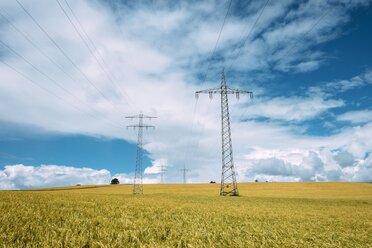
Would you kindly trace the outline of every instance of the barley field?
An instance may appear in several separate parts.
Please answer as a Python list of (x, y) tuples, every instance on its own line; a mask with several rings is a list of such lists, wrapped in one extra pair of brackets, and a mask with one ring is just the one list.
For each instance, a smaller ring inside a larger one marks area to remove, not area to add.
[(240, 197), (219, 197), (219, 184), (157, 185), (144, 185), (145, 195), (131, 195), (131, 185), (65, 187), (28, 191), (0, 191), (0, 247), (372, 247), (372, 184), (363, 183), (239, 183)]

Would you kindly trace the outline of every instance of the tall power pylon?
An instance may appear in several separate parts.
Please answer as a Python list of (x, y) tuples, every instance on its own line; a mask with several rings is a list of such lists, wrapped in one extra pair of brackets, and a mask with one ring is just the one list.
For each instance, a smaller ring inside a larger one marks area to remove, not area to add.
[(165, 183), (164, 182), (164, 172), (168, 171), (167, 170), (164, 165), (161, 165), (160, 171), (161, 175), (161, 184)]
[(229, 88), (226, 83), (224, 72), (222, 69), (221, 78), (221, 83), (220, 87), (198, 91), (196, 93), (196, 99), (200, 93), (204, 93), (209, 94), (209, 96), (212, 100), (213, 94), (220, 94), (221, 98), (221, 121), (222, 153), (222, 169), (221, 182), (220, 195), (223, 196), (229, 195), (232, 196), (238, 196), (239, 194), (237, 184), (235, 171), (233, 159), (233, 152), (231, 136), (230, 120), (229, 111), (228, 98), (228, 94), (235, 94), (238, 100), (240, 94), (249, 94), (250, 98), (253, 98), (253, 92), (242, 90)]
[(134, 181), (133, 186), (133, 194), (143, 194), (143, 176), (142, 167), (143, 145), (143, 128), (147, 129), (150, 128), (155, 128), (154, 126), (150, 125), (145, 125), (143, 121), (143, 119), (151, 119), (156, 118), (158, 117), (148, 116), (141, 113), (139, 115), (131, 116), (126, 116), (126, 118), (134, 119), (138, 119), (139, 121), (137, 125), (128, 125), (127, 128), (134, 128), (132, 129), (138, 128), (137, 150), (136, 157), (136, 164)]
[(187, 172), (191, 171), (185, 167), (185, 164), (182, 170), (181, 168), (180, 171), (184, 172), (183, 173), (183, 184), (186, 184), (187, 182)]

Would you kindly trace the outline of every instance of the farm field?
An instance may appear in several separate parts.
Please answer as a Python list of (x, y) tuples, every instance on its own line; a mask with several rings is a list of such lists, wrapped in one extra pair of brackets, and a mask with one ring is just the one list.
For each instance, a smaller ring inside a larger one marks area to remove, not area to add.
[(144, 185), (144, 195), (131, 195), (132, 185), (66, 187), (27, 191), (0, 191), (0, 247), (372, 247), (372, 183), (241, 183), (239, 187), (241, 197), (219, 197), (219, 184), (155, 185)]

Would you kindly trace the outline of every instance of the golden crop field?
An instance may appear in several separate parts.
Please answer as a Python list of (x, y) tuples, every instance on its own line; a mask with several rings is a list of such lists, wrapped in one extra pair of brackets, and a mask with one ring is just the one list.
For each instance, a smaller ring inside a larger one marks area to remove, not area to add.
[(372, 184), (365, 183), (239, 183), (240, 197), (219, 197), (219, 184), (157, 185), (144, 185), (145, 195), (131, 195), (131, 185), (120, 185), (96, 187), (84, 186), (47, 189), (34, 191), (0, 191), (0, 247), (372, 247)]

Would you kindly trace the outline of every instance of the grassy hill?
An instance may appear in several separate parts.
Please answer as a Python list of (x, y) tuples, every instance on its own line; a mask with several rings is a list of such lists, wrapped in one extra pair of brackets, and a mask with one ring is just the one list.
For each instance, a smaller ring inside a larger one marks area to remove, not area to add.
[(157, 185), (144, 185), (145, 195), (131, 195), (131, 185), (61, 187), (29, 191), (0, 191), (0, 245), (7, 247), (224, 247), (372, 247), (372, 184), (363, 183), (239, 183), (240, 197), (219, 197), (219, 184)]

